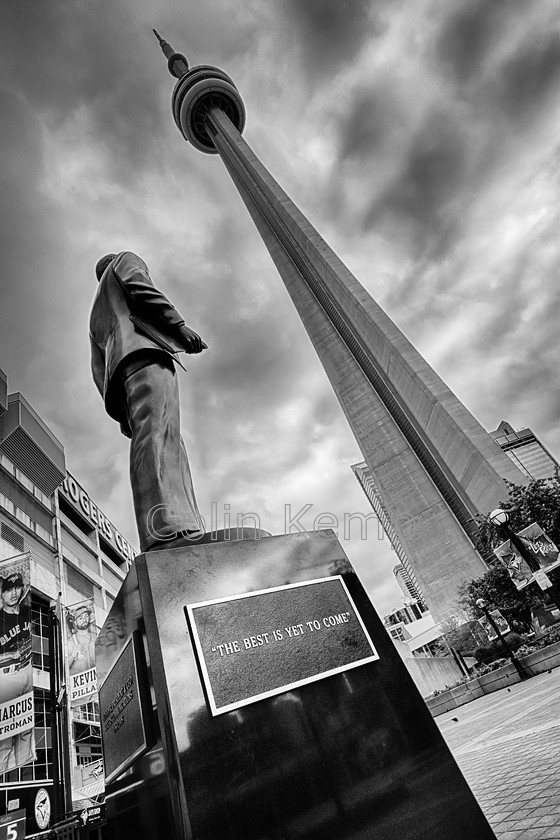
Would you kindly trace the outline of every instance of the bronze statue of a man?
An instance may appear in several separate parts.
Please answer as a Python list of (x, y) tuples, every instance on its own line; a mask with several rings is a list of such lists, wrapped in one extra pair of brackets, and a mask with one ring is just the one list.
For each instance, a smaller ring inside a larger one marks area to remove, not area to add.
[(184, 320), (166, 297), (154, 286), (145, 263), (134, 253), (125, 251), (118, 254), (108, 254), (97, 263), (96, 273), (99, 284), (90, 316), (90, 335), (93, 377), (109, 415), (120, 423), (123, 434), (130, 438), (130, 477), (141, 551), (168, 547), (170, 538), (204, 533), (204, 525), (196, 503), (187, 455), (180, 431), (179, 393), (175, 368), (178, 352), (199, 353), (207, 347), (199, 336), (185, 325)]

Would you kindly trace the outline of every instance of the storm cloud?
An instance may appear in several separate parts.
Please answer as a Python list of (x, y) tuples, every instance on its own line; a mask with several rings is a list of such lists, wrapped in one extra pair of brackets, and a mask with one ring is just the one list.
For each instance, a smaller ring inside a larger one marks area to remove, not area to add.
[[(193, 63), (217, 64), (233, 77), (248, 107), (245, 138), (319, 231), (487, 429), (506, 419), (518, 428), (531, 426), (553, 453), (560, 454), (558, 343), (560, 245), (558, 180), (560, 96), (560, 11), (552, 0), (529, 4), (516, 0), (421, 0), (414, 4), (357, 0), (253, 0), (234, 6), (224, 0), (211, 0), (195, 9), (175, 0), (157, 0), (148, 6), (124, 0), (69, 5), (65, 0), (19, 0), (0, 9), (0, 150), (2, 155), (0, 361), (12, 391), (20, 390), (65, 444), (67, 463), (105, 513), (136, 542), (128, 478), (128, 444), (106, 414), (89, 374), (88, 315), (95, 289), (94, 264), (102, 253), (131, 248), (146, 260), (155, 281), (210, 346), (203, 355), (186, 359), (187, 374), (180, 372), (183, 427), (201, 510), (208, 519), (212, 503), (235, 512), (258, 511), (262, 527), (281, 534), (286, 512), (312, 506), (302, 523), (311, 529), (317, 515), (371, 510), (349, 467), (362, 458), (310, 342), (268, 254), (220, 160), (189, 148), (177, 130), (169, 108), (174, 83), (152, 30), (153, 26)], [(401, 599), (390, 572), (396, 557), (373, 526), (367, 542), (355, 534), (342, 542), (382, 614)]]

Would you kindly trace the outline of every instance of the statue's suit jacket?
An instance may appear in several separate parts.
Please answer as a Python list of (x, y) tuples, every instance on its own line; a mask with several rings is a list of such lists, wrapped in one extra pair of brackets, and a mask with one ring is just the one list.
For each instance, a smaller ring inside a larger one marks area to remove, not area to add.
[(90, 316), (90, 333), (92, 373), (96, 385), (104, 400), (108, 414), (120, 423), (124, 433), (127, 434), (127, 422), (124, 416), (120, 396), (120, 375), (126, 363), (147, 352), (156, 355), (163, 355), (177, 359), (174, 353), (187, 349), (181, 343), (178, 327), (184, 324), (184, 320), (166, 297), (153, 285), (146, 265), (141, 258), (131, 252), (120, 252), (109, 265), (101, 278)]

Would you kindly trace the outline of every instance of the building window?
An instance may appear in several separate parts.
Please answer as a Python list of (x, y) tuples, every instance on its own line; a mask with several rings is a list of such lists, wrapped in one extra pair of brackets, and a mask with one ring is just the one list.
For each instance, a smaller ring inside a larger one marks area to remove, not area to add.
[(76, 751), (76, 761), (78, 765), (87, 765), (102, 758), (101, 735), (99, 726), (86, 724), (75, 720), (73, 726), (74, 740), (74, 744)]
[(68, 517), (68, 518), (76, 527), (79, 531), (90, 539), (94, 539), (95, 529), (91, 523), (84, 517), (65, 499), (63, 495), (59, 493), (59, 506), (61, 513)]
[(35, 761), (4, 774), (0, 774), (0, 784), (28, 782), (38, 780), (47, 780), (53, 778), (52, 749), (51, 733), (50, 700), (48, 692), (40, 689), (34, 689), (35, 725), (34, 732), (37, 757)]
[[(53, 777), (52, 754), (51, 727), (50, 698), (47, 692), (42, 690), (36, 689), (34, 693), (35, 697), (35, 729), (36, 751), (37, 758), (33, 764), (28, 766), (33, 770), (33, 779), (47, 779)], [(20, 768), (23, 771), (27, 768)]]
[(1, 538), (10, 544), (20, 552), (24, 552), (25, 550), (24, 538), (13, 529), (2, 522), (0, 529), (0, 534)]
[(68, 584), (74, 589), (82, 594), (86, 597), (93, 598), (94, 594), (94, 584), (87, 578), (71, 566), (65, 563)]
[(32, 661), (33, 667), (48, 671), (50, 666), (50, 655), (48, 634), (49, 612), (49, 605), (44, 601), (35, 596), (32, 596), (31, 609), (32, 631)]
[(73, 708), (72, 712), (75, 721), (89, 722), (94, 723), (100, 723), (99, 704), (92, 701)]

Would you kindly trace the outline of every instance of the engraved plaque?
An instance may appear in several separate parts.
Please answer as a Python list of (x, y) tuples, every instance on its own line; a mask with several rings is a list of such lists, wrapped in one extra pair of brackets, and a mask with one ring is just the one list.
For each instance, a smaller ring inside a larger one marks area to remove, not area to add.
[(134, 631), (126, 643), (119, 656), (108, 673), (99, 689), (99, 698), (105, 777), (108, 783), (127, 768), (148, 746), (147, 718), (149, 714), (145, 694), (145, 686), (141, 665), (143, 660), (142, 643), (139, 631)]
[(195, 646), (212, 715), (221, 714), (257, 701), (376, 660), (378, 655), (341, 576), (335, 576), (188, 605), (185, 609)]

